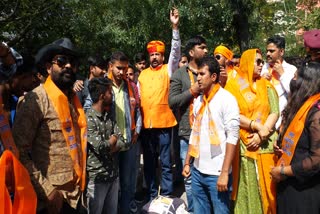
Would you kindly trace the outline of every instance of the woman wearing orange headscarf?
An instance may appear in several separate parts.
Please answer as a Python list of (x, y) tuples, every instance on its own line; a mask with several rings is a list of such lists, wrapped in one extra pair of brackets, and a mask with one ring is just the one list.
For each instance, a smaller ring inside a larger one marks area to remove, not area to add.
[(233, 200), (235, 200), (235, 213), (276, 213), (275, 194), (275, 189), (270, 177), (269, 172), (276, 162), (273, 152), (273, 143), (277, 137), (274, 127), (279, 115), (279, 110), (278, 97), (274, 88), (265, 79), (260, 78), (263, 62), (260, 49), (249, 49), (243, 53), (240, 62), (240, 68), (235, 79), (228, 81), (225, 89), (231, 92), (236, 98), (238, 102), (240, 110), (240, 140), (238, 156), (234, 161), (233, 171), (234, 175), (233, 196)]

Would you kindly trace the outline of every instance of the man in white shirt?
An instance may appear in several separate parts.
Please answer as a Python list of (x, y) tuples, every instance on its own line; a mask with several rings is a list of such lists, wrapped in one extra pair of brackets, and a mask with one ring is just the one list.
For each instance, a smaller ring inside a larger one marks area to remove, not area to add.
[[(219, 64), (213, 57), (208, 56), (200, 60), (197, 80), (203, 95), (199, 96), (194, 104), (194, 121), (190, 138), (188, 152), (183, 170), (183, 174), (186, 178), (192, 174), (192, 193), (194, 202), (194, 213), (224, 213), (230, 213), (230, 203), (231, 185), (232, 181), (231, 176), (231, 164), (234, 157), (239, 136), (240, 117), (238, 105), (236, 99), (228, 92), (221, 87), (219, 83), (219, 77), (220, 73)], [(193, 168), (190, 172), (190, 165), (191, 158), (194, 158)]]
[(280, 116), (276, 124), (277, 130), (280, 126), (281, 122), (281, 113), (284, 109), (287, 103), (288, 94), (290, 91), (290, 82), (294, 76), (297, 69), (294, 65), (289, 64), (283, 59), (285, 51), (285, 38), (277, 35), (276, 36), (270, 37), (267, 41), (267, 54), (266, 58), (267, 62), (263, 67), (261, 72), (261, 76), (267, 79), (272, 83), (276, 90), (278, 94), (279, 98), (279, 104)]

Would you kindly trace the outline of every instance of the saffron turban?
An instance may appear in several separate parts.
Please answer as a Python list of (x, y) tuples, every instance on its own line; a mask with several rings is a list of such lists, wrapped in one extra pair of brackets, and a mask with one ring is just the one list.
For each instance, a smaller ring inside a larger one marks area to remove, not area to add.
[(165, 50), (165, 44), (161, 41), (155, 40), (157, 41), (152, 41), (148, 43), (147, 48), (147, 50), (149, 54), (151, 53), (158, 52), (164, 54)]
[(226, 59), (231, 60), (233, 57), (233, 52), (226, 47), (221, 45), (217, 47), (216, 47), (214, 51), (214, 55), (219, 54), (223, 55)]

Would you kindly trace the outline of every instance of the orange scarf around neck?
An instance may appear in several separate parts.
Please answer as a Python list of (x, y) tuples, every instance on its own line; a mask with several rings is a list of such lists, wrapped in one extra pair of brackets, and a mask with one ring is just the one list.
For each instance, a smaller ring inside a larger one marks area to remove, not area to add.
[(218, 145), (220, 144), (220, 140), (218, 134), (216, 130), (215, 124), (212, 118), (211, 112), (209, 106), (209, 104), (212, 99), (220, 88), (220, 84), (215, 84), (214, 88), (210, 92), (208, 97), (205, 96), (207, 95), (203, 95), (203, 98), (201, 106), (195, 118), (193, 125), (192, 132), (190, 138), (190, 142), (189, 146), (190, 148), (189, 153), (192, 157), (199, 158), (199, 148), (201, 132), (201, 122), (205, 111), (207, 108), (207, 112), (209, 123), (209, 128), (208, 132), (209, 136), (209, 140), (211, 145)]
[(304, 129), (305, 121), (309, 111), (312, 107), (316, 101), (320, 100), (320, 93), (310, 97), (302, 106), (296, 114), (295, 116), (289, 125), (283, 137), (282, 141), (282, 145), (283, 153), (280, 159), (278, 160), (277, 165), (282, 165), (286, 166), (290, 165), (292, 159), (298, 142), (301, 135)]
[(55, 110), (61, 123), (62, 131), (72, 159), (74, 164), (74, 169), (78, 177), (77, 183), (79, 183), (82, 190), (84, 190), (85, 185), (86, 181), (86, 162), (87, 154), (86, 156), (87, 146), (87, 130), (86, 117), (81, 105), (80, 101), (76, 95), (73, 96), (73, 103), (78, 114), (79, 115), (77, 123), (80, 129), (81, 136), (81, 142), (76, 142), (75, 130), (74, 130), (72, 118), (70, 112), (69, 106), (69, 102), (67, 96), (55, 85), (50, 76), (49, 76), (44, 84), (44, 88), (47, 93), (49, 98), (53, 104)]

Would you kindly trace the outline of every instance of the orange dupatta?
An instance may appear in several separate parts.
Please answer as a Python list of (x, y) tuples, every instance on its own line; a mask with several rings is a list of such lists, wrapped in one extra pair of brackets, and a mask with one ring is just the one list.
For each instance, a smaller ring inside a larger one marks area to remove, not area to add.
[[(37, 203), (37, 196), (33, 188), (28, 172), (13, 153), (9, 150), (5, 150), (0, 159), (0, 214), (13, 214), (36, 213)], [(6, 185), (6, 179), (9, 178), (7, 173), (10, 173), (13, 179), (11, 184), (14, 186), (14, 199), (12, 203), (9, 192)]]
[[(255, 83), (256, 87), (255, 89), (252, 81), (254, 66), (254, 61), (256, 57), (257, 49), (251, 49), (244, 52), (241, 58), (239, 70), (235, 78), (230, 80), (226, 85), (225, 89), (232, 93), (237, 99), (240, 111), (240, 114), (258, 122), (264, 124), (269, 115), (270, 111), (269, 100), (268, 102), (267, 86), (274, 87), (268, 81), (262, 78), (257, 79)], [(275, 213), (275, 187), (270, 178), (269, 171), (270, 166), (274, 166), (275, 164), (273, 154), (264, 154), (263, 160), (257, 151), (246, 151), (244, 155), (257, 161), (259, 182), (259, 186), (264, 214), (271, 210)], [(235, 200), (237, 195), (240, 169), (240, 145), (238, 145), (236, 155), (233, 162), (233, 186), (232, 199)], [(248, 136), (251, 132), (244, 129), (240, 129), (240, 138), (244, 144), (248, 144)]]
[(208, 131), (210, 144), (213, 145), (219, 145), (220, 143), (219, 137), (213, 120), (211, 114), (209, 106), (209, 103), (215, 95), (220, 88), (220, 84), (215, 84), (214, 88), (211, 91), (207, 99), (206, 95), (203, 95), (203, 100), (200, 108), (199, 111), (196, 116), (194, 121), (189, 143), (189, 149), (190, 147), (189, 153), (192, 157), (199, 158), (199, 149), (201, 130), (201, 123), (203, 116), (205, 110), (207, 109), (208, 116), (209, 120), (209, 129)]
[[(77, 123), (78, 123), (80, 130), (81, 138), (81, 142), (76, 142), (76, 138), (72, 120), (70, 112), (68, 99), (66, 95), (56, 86), (49, 75), (45, 83), (44, 84), (44, 88), (47, 93), (49, 98), (53, 104), (54, 108), (58, 115), (59, 119), (61, 123), (62, 131), (72, 159), (74, 164), (74, 169), (78, 177), (77, 183), (79, 183), (82, 191), (84, 190), (86, 182), (86, 178), (87, 140), (87, 130), (86, 117), (79, 100), (77, 96), (73, 95), (73, 103), (78, 114), (79, 115)], [(79, 153), (79, 145), (80, 147), (81, 153)]]
[(1, 140), (5, 149), (12, 151), (14, 155), (18, 158), (19, 158), (19, 153), (14, 141), (11, 131), (7, 114), (5, 114), (3, 104), (2, 96), (0, 96), (0, 132)]
[[(266, 80), (262, 78), (257, 79), (255, 83), (257, 88), (254, 87), (253, 76), (254, 64), (254, 60), (256, 56), (257, 50), (255, 49), (251, 49), (244, 52), (241, 58), (240, 67), (237, 74), (235, 78), (230, 80), (224, 88), (233, 94), (237, 100), (241, 114), (252, 120), (254, 120), (262, 124), (265, 122), (268, 117), (270, 112), (270, 108), (268, 100), (267, 87), (268, 86), (272, 87), (270, 83)], [(248, 137), (252, 132), (248, 130), (244, 129), (240, 129), (240, 137), (244, 144), (248, 144)], [(245, 156), (255, 159), (257, 159), (257, 151), (253, 152), (246, 151)]]
[(283, 153), (281, 157), (277, 162), (277, 166), (282, 165), (286, 166), (290, 165), (296, 146), (303, 131), (306, 118), (309, 111), (312, 107), (316, 101), (320, 100), (320, 93), (317, 94), (312, 96), (311, 96), (302, 106), (296, 114), (287, 129), (283, 137), (282, 141), (282, 145)]

